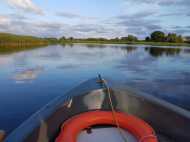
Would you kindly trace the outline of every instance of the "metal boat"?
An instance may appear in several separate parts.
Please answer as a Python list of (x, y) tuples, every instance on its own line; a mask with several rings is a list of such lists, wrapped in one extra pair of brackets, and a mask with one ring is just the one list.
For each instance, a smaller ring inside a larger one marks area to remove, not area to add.
[[(71, 118), (81, 114), (94, 111), (121, 112), (127, 115), (131, 115), (136, 117), (140, 119), (145, 122), (153, 128), (158, 141), (163, 142), (190, 142), (190, 113), (183, 109), (145, 93), (137, 91), (133, 89), (124, 87), (126, 88), (119, 87), (115, 85), (107, 80), (107, 86), (102, 82), (103, 78), (99, 77), (97, 78), (91, 79), (82, 83), (78, 86), (74, 88), (63, 96), (58, 97), (36, 113), (22, 124), (6, 137), (5, 136), (4, 142), (54, 142), (60, 134), (64, 123)], [(112, 142), (113, 139), (120, 139), (117, 130), (116, 126), (112, 125), (108, 126), (102, 125), (100, 126), (96, 125), (86, 130), (80, 132), (80, 138), (79, 142), (82, 141), (96, 141), (103, 136), (104, 141), (110, 132), (110, 137), (107, 137), (108, 141)], [(136, 141), (134, 137), (126, 131), (124, 135), (128, 138), (128, 142)], [(112, 107), (110, 107), (110, 98), (106, 90), (108, 85), (111, 98)], [(145, 140), (144, 142), (149, 142)]]

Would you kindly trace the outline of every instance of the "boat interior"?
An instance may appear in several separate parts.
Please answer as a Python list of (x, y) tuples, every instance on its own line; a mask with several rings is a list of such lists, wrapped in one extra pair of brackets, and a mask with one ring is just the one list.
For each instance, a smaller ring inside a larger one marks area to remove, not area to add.
[[(49, 142), (54, 142), (56, 138), (59, 134), (63, 123), (70, 118), (78, 114), (89, 111), (98, 110), (111, 111), (109, 100), (107, 93), (104, 86), (95, 78), (82, 83), (78, 86), (74, 88), (66, 94), (57, 98), (48, 104), (43, 108), (37, 112), (30, 118), (23, 123), (5, 138), (4, 142), (42, 142), (40, 141)], [(184, 142), (190, 141), (190, 126), (189, 124), (190, 120), (190, 116), (189, 112), (167, 102), (145, 93), (137, 91), (133, 89), (129, 88), (124, 88), (113, 85), (111, 81), (107, 81), (109, 85), (110, 89), (111, 97), (114, 109), (117, 111), (133, 115), (140, 118), (146, 122), (155, 130), (159, 142)], [(79, 134), (78, 138), (78, 142), (93, 142), (97, 141), (102, 142), (106, 140), (110, 142), (118, 142), (122, 141), (115, 126), (106, 126), (102, 127), (97, 126), (89, 128), (91, 130), (84, 130)], [(137, 141), (135, 137), (125, 130), (122, 130), (122, 132), (125, 136), (129, 142), (135, 142)]]
[[(98, 127), (92, 128), (92, 129), (90, 133), (86, 130), (82, 131), (79, 135), (77, 140), (78, 140), (77, 142), (106, 142), (104, 141), (113, 142), (123, 142), (123, 140), (117, 128), (112, 126), (108, 127), (104, 126), (106, 127), (96, 128)], [(129, 132), (125, 130), (122, 130), (122, 134), (124, 135), (126, 140), (129, 142), (138, 142), (136, 138)]]

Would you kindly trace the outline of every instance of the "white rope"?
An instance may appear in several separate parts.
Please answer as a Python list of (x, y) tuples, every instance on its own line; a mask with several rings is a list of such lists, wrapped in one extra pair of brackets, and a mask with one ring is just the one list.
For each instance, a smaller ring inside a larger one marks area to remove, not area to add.
[(110, 90), (108, 86), (106, 81), (103, 79), (102, 80), (102, 81), (104, 84), (108, 94), (110, 106), (111, 106), (112, 114), (116, 125), (119, 132), (121, 136), (124, 141), (125, 142), (127, 142), (127, 140), (123, 133), (122, 133), (121, 129), (119, 125), (119, 123), (116, 116), (115, 112), (116, 112), (114, 108), (111, 96)]
[[(109, 99), (109, 101), (111, 108), (113, 117), (118, 130), (121, 136), (124, 141), (125, 142), (127, 142), (127, 140), (123, 133), (122, 133), (121, 129), (119, 125), (119, 123), (116, 116), (115, 112), (116, 112), (114, 108), (111, 96), (110, 90), (107, 84), (106, 80), (102, 79), (102, 81), (107, 91)], [(139, 142), (143, 142), (145, 140), (149, 138), (157, 138), (154, 134), (150, 134), (152, 135), (148, 135), (143, 137), (139, 140)]]
[(71, 108), (73, 100), (71, 99), (68, 104), (67, 107), (67, 108)]

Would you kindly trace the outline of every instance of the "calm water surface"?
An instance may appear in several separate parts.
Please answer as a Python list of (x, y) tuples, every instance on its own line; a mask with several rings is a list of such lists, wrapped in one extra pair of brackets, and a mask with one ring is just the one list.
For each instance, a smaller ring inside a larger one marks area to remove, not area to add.
[(0, 55), (0, 128), (10, 132), (40, 108), (56, 97), (62, 95), (67, 91), (78, 84), (82, 81), (95, 77), (99, 73), (106, 77), (116, 81), (124, 85), (129, 86), (148, 93), (157, 97), (168, 101), (185, 109), (190, 110), (190, 48), (182, 47), (178, 48), (150, 47), (145, 46), (111, 45), (87, 45), (77, 44), (62, 46), (58, 45), (26, 51), (4, 55)]

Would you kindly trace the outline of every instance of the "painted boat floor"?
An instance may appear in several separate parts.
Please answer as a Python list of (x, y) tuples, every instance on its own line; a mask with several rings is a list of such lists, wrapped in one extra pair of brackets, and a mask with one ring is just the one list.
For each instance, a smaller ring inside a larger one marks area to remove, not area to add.
[[(92, 128), (92, 133), (88, 134), (86, 130), (82, 131), (79, 135), (77, 141), (78, 142), (107, 142), (105, 141), (110, 142), (124, 142), (124, 141), (118, 129), (114, 127), (111, 127), (107, 128)], [(138, 142), (136, 138), (131, 134), (125, 130), (121, 130), (127, 141), (128, 142)]]

